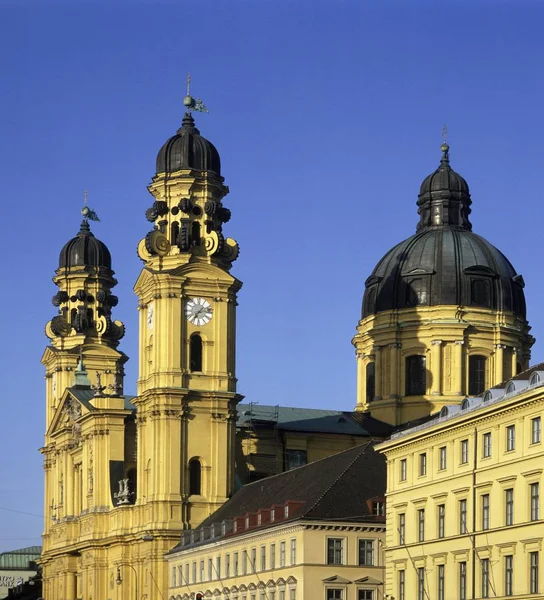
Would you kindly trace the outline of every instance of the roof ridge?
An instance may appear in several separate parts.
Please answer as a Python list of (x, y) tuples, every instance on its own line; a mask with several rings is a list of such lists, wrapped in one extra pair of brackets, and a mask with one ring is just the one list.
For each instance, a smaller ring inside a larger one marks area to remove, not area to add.
[[(317, 506), (323, 499), (334, 487), (338, 482), (353, 465), (366, 451), (368, 447), (373, 445), (373, 442), (368, 442), (363, 445), (357, 446), (354, 448), (360, 448), (360, 450), (353, 459), (324, 492), (318, 498), (311, 507), (304, 511), (300, 516), (306, 516), (313, 510), (317, 507)], [(341, 453), (339, 453), (330, 456), (336, 456)]]

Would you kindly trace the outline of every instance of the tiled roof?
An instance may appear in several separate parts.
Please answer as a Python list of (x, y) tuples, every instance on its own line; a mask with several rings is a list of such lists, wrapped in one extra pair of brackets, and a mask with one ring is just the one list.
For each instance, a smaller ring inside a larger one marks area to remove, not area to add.
[(292, 431), (329, 433), (360, 436), (373, 436), (384, 437), (390, 434), (392, 430), (390, 426), (364, 413), (280, 406), (263, 405), (250, 403), (238, 405), (237, 428), (260, 427), (275, 427), (281, 430)]
[[(371, 498), (385, 498), (386, 482), (386, 466), (385, 457), (374, 451), (374, 442), (368, 442), (301, 467), (246, 485), (236, 492), (233, 497), (201, 524), (203, 528), (226, 521), (278, 505), (285, 505), (288, 501), (300, 503), (301, 507), (291, 518), (280, 521), (278, 523), (302, 520), (340, 521), (385, 523), (384, 517), (373, 516)], [(182, 547), (180, 543), (172, 552), (178, 551)]]

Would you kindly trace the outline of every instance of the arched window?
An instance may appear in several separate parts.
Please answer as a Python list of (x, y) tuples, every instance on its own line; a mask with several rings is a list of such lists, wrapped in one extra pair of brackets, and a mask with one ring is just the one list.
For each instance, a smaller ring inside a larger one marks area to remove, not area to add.
[(505, 394), (508, 394), (514, 392), (516, 388), (515, 389), (515, 385), (511, 380), (507, 385), (505, 389)]
[(366, 401), (370, 402), (374, 399), (375, 393), (375, 363), (371, 362), (366, 365)]
[(193, 222), (192, 226), (191, 227), (191, 245), (194, 246), (200, 246), (200, 242), (201, 234), (200, 224), (197, 222)]
[(194, 458), (189, 461), (189, 495), (201, 495), (201, 464), (199, 460)]
[(201, 372), (202, 368), (203, 360), (202, 362), (203, 347), (202, 340), (201, 336), (197, 334), (193, 334), (190, 339), (190, 372)]
[(420, 355), (408, 356), (405, 361), (406, 371), (405, 369), (406, 379), (405, 392), (407, 396), (414, 395), (424, 395), (426, 392), (426, 361), (425, 356)]
[(180, 232), (179, 224), (176, 220), (171, 223), (171, 244), (176, 246), (179, 242), (179, 230)]
[(469, 373), (468, 392), (470, 396), (477, 396), (483, 393), (485, 389), (485, 380), (486, 358), (485, 356), (477, 355), (473, 355), (469, 357)]
[(539, 373), (538, 372), (534, 372), (531, 376), (529, 383), (529, 385), (535, 385), (541, 382), (541, 377)]

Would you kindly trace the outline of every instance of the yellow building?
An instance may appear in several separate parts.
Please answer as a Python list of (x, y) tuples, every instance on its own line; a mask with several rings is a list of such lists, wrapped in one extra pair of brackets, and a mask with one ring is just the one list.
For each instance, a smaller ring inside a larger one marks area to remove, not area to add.
[(399, 431), (376, 449), (387, 457), (387, 480), (386, 593), (398, 600), (463, 600), (481, 598), (544, 598), (544, 522), (542, 518), (542, 502), (544, 451), (542, 439), (542, 420), (544, 416), (544, 364), (540, 364), (516, 376), (506, 384), (486, 391), (481, 397), (465, 399), (462, 404), (444, 407), (439, 415), (418, 426)]
[(217, 598), (233, 600), (296, 600), (321, 598), (325, 600), (377, 600), (383, 597), (383, 561), (385, 464), (382, 456), (375, 452), (372, 444), (368, 443), (285, 473), (246, 485), (200, 527), (183, 534), (181, 541), (167, 557), (170, 575), (168, 600), (184, 600), (203, 598)]

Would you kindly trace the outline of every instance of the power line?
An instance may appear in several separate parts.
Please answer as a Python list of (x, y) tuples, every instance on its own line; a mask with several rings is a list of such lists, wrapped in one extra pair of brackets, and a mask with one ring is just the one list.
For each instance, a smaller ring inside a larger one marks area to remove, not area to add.
[(16, 513), (24, 515), (37, 517), (42, 519), (45, 518), (43, 515), (39, 515), (39, 514), (21, 511), (13, 509), (0, 506), (0, 510)]

